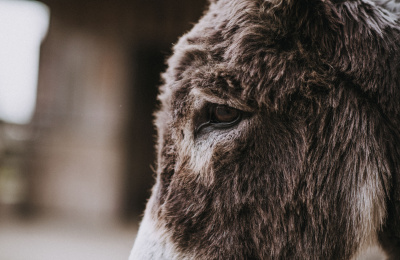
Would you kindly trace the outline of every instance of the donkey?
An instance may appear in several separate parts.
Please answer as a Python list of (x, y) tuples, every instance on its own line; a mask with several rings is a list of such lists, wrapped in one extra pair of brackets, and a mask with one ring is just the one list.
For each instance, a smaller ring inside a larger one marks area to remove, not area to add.
[(157, 179), (129, 259), (200, 259), (204, 260), (221, 259), (363, 259), (362, 254), (371, 247), (379, 246), (389, 259), (400, 259), (400, 31), (396, 2), (359, 0), (211, 0), (208, 10), (194, 28), (180, 39), (168, 61), (168, 69), (163, 75), (164, 83), (160, 89), (159, 99), (161, 108), (156, 114), (155, 124), (158, 130), (158, 142)]

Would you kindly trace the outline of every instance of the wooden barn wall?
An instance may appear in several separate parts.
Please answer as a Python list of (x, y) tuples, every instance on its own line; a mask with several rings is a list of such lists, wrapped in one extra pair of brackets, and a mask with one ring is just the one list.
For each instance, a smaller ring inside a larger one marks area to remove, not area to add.
[(151, 166), (154, 160), (154, 131), (151, 123), (160, 71), (164, 69), (163, 60), (180, 35), (191, 28), (201, 15), (206, 5), (206, 1), (193, 0), (145, 0), (125, 1), (87, 0), (83, 1), (67, 0), (45, 0), (51, 11), (51, 20), (48, 35), (42, 47), (38, 92), (38, 101), (34, 120), (31, 126), (34, 136), (29, 145), (29, 204), (38, 211), (94, 218), (134, 217), (139, 215), (143, 209), (153, 181)]

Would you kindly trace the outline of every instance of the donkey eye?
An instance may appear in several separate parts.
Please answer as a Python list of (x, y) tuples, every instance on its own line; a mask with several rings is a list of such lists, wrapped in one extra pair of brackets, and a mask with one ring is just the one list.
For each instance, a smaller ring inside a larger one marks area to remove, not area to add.
[(204, 130), (202, 129), (207, 129), (211, 132), (213, 128), (215, 129), (220, 129), (233, 127), (235, 125), (240, 122), (243, 112), (234, 108), (224, 105), (213, 104), (209, 104), (203, 108), (205, 109), (200, 110), (198, 114), (196, 115), (194, 120), (195, 124), (195, 133), (197, 134)]
[(225, 124), (229, 124), (234, 122), (239, 119), (240, 113), (237, 109), (236, 109), (223, 105), (217, 105), (210, 108), (210, 122), (216, 124), (221, 123)]

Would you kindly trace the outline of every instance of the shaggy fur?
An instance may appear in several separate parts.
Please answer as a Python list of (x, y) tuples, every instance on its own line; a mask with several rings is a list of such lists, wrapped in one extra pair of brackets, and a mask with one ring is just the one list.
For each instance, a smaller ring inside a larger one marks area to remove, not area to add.
[[(310, 0), (211, 0), (209, 9), (196, 26), (180, 40), (168, 62), (169, 67), (164, 76), (165, 83), (160, 90), (161, 109), (156, 115), (156, 125), (158, 129), (158, 148), (157, 179), (130, 259), (353, 259), (372, 246), (379, 245), (391, 259), (400, 259), (400, 28), (396, 13), (399, 8), (395, 2), (359, 0), (348, 1)], [(204, 109), (208, 104), (223, 104), (241, 111), (242, 116), (240, 122), (230, 127), (219, 128), (211, 126), (198, 131), (198, 122), (203, 117)]]

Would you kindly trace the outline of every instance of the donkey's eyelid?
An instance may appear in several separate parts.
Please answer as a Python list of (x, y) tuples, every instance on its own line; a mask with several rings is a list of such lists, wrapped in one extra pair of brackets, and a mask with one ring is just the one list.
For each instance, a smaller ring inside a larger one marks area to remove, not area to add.
[(200, 111), (198, 115), (196, 116), (194, 121), (195, 123), (195, 136), (203, 129), (207, 127), (212, 127), (216, 129), (223, 129), (232, 127), (236, 125), (241, 121), (242, 117), (243, 111), (230, 107), (226, 105), (216, 104), (206, 104)]

